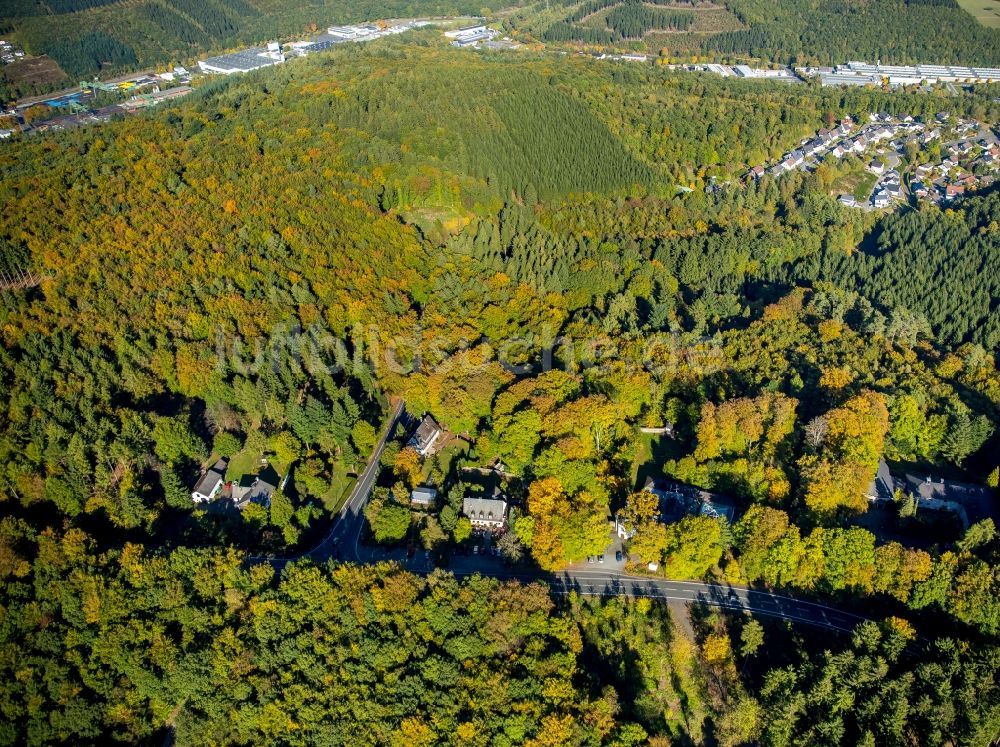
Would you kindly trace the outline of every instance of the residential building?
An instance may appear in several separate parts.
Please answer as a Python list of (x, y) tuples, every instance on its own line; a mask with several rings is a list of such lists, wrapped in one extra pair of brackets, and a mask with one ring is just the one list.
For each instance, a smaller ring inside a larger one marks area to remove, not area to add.
[(963, 195), (965, 191), (965, 187), (958, 184), (947, 184), (945, 192), (945, 201), (951, 201)]
[(940, 479), (935, 481), (929, 476), (922, 478), (908, 473), (904, 480), (905, 489), (918, 500), (918, 510), (925, 509), (948, 511), (954, 513), (965, 530), (970, 524), (965, 504), (970, 501), (978, 501), (988, 494), (984, 487)]
[(702, 490), (698, 490), (696, 495), (700, 500), (698, 515), (719, 519), (724, 519), (730, 524), (734, 522), (736, 508), (734, 504), (724, 497)]
[(228, 458), (222, 457), (213, 466), (202, 475), (192, 490), (191, 496), (194, 503), (205, 503), (213, 501), (223, 486), (225, 473), (228, 465)]
[(898, 181), (888, 181), (888, 180), (883, 183), (883, 188), (891, 200), (903, 199), (903, 193), (901, 185)]
[(419, 486), (413, 489), (410, 496), (411, 504), (415, 507), (432, 507), (436, 502), (437, 496), (437, 492), (436, 488), (429, 486)]
[[(736, 507), (728, 498), (691, 486), (669, 482), (665, 480), (647, 477), (642, 490), (658, 497), (658, 521), (667, 524), (675, 523), (687, 515), (723, 518), (732, 523), (735, 517)], [(635, 533), (635, 529), (624, 518), (621, 511), (615, 515), (615, 531), (617, 536), (624, 540), (630, 539)]]
[(409, 441), (408, 445), (416, 449), (421, 457), (427, 457), (435, 453), (436, 447), (441, 439), (444, 430), (437, 423), (431, 415), (426, 414), (421, 421), (414, 434)]
[(234, 483), (230, 487), (232, 501), (238, 508), (243, 509), (251, 503), (255, 503), (266, 508), (270, 507), (271, 497), (278, 488), (280, 477), (272, 466), (268, 466), (258, 474), (244, 475), (238, 483)]
[(871, 502), (890, 502), (895, 500), (896, 490), (895, 481), (887, 464), (884, 459), (880, 459), (876, 475), (866, 492), (867, 499)]
[(964, 530), (970, 525), (969, 511), (978, 516), (983, 515), (982, 506), (990, 502), (989, 491), (982, 486), (917, 476), (912, 474), (907, 474), (901, 479), (892, 475), (884, 458), (879, 463), (876, 475), (865, 494), (871, 503), (895, 503), (897, 494), (906, 493), (917, 500), (917, 512), (929, 510), (953, 513)]
[(503, 530), (506, 525), (508, 506), (506, 499), (498, 492), (491, 498), (486, 498), (474, 496), (466, 496), (463, 500), (463, 515), (468, 518), (474, 528), (493, 530)]

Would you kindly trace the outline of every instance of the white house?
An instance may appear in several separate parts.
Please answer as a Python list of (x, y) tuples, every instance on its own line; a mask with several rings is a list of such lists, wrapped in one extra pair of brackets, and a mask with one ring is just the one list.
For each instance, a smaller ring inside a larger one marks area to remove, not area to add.
[(890, 203), (890, 199), (888, 193), (883, 190), (879, 190), (872, 197), (872, 206), (879, 209), (888, 207)]
[(441, 438), (443, 431), (431, 415), (427, 414), (423, 418), (411, 439), (409, 440), (408, 445), (416, 449), (421, 457), (426, 457), (435, 453), (435, 446)]
[(194, 503), (203, 503), (212, 501), (216, 496), (223, 486), (225, 473), (228, 463), (228, 459), (222, 458), (201, 477), (192, 490), (191, 496)]
[(437, 491), (434, 487), (426, 486), (417, 486), (411, 493), (411, 505), (418, 507), (429, 507), (435, 504), (437, 496)]
[(473, 527), (485, 529), (498, 530), (505, 528), (508, 505), (505, 499), (498, 494), (495, 498), (485, 498), (466, 496), (463, 500), (463, 515), (469, 519)]

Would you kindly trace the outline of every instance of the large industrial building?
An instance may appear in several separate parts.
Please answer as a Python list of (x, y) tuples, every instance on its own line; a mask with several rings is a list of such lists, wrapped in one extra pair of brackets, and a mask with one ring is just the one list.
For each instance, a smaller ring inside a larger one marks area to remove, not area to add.
[(379, 35), (380, 31), (379, 27), (371, 24), (360, 26), (332, 26), (327, 29), (327, 35), (341, 41), (364, 41), (375, 37)]
[(199, 68), (206, 73), (212, 73), (231, 74), (245, 72), (285, 62), (285, 58), (279, 43), (270, 43), (265, 47), (248, 49), (199, 61)]
[(1000, 82), (1000, 69), (959, 66), (929, 65), (906, 66), (874, 64), (853, 61), (837, 67), (830, 73), (822, 73), (820, 77), (822, 85), (880, 85), (886, 82), (892, 86), (918, 85), (922, 83), (967, 83)]

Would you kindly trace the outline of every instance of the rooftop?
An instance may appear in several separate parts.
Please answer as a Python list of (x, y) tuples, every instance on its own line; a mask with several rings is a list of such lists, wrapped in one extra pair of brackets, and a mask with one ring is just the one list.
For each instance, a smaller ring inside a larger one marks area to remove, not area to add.
[(205, 69), (228, 72), (245, 72), (280, 63), (284, 58), (280, 56), (280, 52), (276, 54), (265, 47), (255, 47), (228, 54), (208, 58), (199, 62), (199, 66)]
[(503, 498), (487, 498), (466, 496), (463, 500), (463, 514), (471, 519), (483, 521), (501, 521), (506, 517), (507, 503)]

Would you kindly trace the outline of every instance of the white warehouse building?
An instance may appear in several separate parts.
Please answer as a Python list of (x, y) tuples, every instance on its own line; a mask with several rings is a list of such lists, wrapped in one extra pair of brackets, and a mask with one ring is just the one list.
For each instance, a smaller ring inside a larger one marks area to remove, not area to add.
[(272, 42), (265, 47), (253, 48), (242, 50), (229, 54), (212, 57), (199, 61), (199, 67), (204, 73), (231, 74), (245, 72), (285, 62), (285, 57), (278, 42)]

